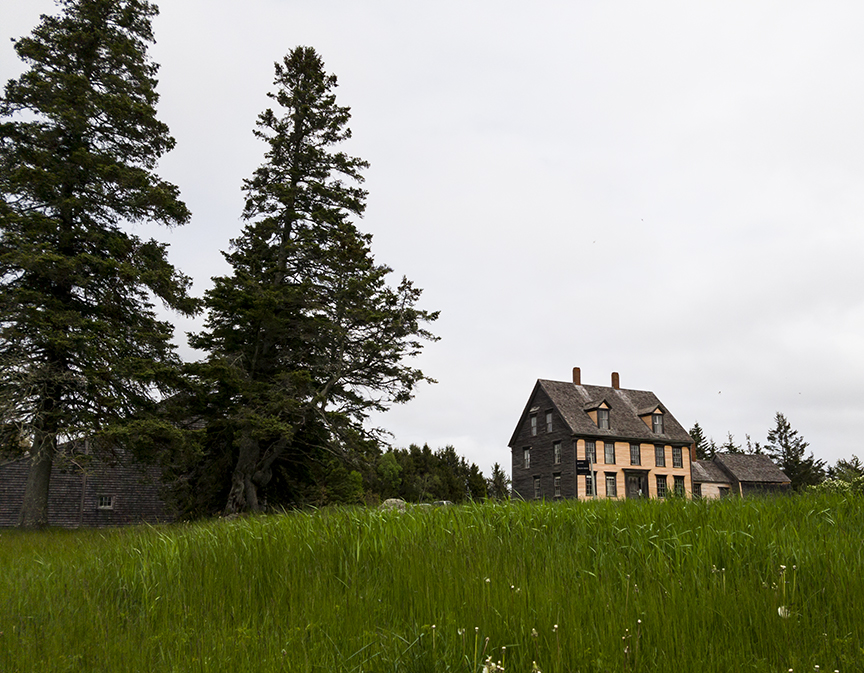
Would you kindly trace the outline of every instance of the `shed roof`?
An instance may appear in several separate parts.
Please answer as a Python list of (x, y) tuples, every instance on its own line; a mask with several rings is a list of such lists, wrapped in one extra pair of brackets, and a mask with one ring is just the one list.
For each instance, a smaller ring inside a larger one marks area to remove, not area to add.
[(790, 479), (767, 455), (759, 454), (716, 454), (713, 460), (737, 480), (741, 482), (782, 483), (789, 483)]
[(730, 483), (730, 477), (717, 465), (712, 461), (693, 461), (691, 467), (691, 474), (693, 482), (704, 483)]

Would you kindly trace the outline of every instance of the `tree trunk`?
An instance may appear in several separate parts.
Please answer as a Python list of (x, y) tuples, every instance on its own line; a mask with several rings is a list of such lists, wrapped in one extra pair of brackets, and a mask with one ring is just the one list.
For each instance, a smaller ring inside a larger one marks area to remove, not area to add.
[(34, 435), (33, 452), (18, 523), (20, 528), (45, 528), (48, 524), (48, 502), (50, 481), (53, 459), (56, 452), (56, 433), (46, 432), (38, 429)]
[(251, 437), (251, 433), (248, 428), (242, 431), (238, 443), (239, 454), (236, 466), (232, 476), (232, 483), (225, 509), (225, 514), (235, 514), (246, 511), (256, 512), (260, 509), (257, 496), (257, 487), (253, 479), (258, 467), (260, 452), (258, 441)]

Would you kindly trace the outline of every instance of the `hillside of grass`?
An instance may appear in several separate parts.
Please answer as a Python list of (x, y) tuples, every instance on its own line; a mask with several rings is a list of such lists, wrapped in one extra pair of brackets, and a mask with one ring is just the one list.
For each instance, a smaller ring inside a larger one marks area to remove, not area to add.
[(512, 672), (715, 671), (855, 671), (864, 668), (864, 499), (810, 495), (753, 500), (529, 503), (482, 504), (445, 508), (414, 508), (405, 513), (349, 508), (149, 528), (96, 531), (0, 532), (0, 671), (480, 671), (488, 656)]

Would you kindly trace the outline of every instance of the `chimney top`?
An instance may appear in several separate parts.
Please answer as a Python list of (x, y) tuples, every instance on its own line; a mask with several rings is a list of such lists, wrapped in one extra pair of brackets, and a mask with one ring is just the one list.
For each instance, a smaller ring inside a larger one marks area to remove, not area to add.
[(614, 372), (611, 374), (611, 378), (612, 388), (616, 389), (620, 389), (619, 376), (618, 372)]
[(581, 385), (581, 371), (579, 367), (573, 367), (572, 373), (573, 383), (576, 385)]

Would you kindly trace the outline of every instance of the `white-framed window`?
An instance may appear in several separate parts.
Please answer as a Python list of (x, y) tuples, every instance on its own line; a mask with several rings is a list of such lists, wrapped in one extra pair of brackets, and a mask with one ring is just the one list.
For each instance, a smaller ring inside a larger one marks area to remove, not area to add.
[(617, 497), (617, 478), (615, 473), (605, 473), (606, 491), (606, 497)]
[(667, 494), (667, 481), (665, 475), (656, 475), (657, 498), (665, 498)]
[(609, 409), (601, 409), (603, 408), (597, 410), (597, 424), (599, 429), (606, 430), (610, 429), (609, 413)]
[(533, 481), (534, 489), (534, 499), (541, 499), (541, 494), (540, 477), (534, 477)]
[(531, 448), (527, 447), (523, 449), (523, 468), (529, 469), (531, 465), (530, 458), (530, 449)]
[(98, 498), (98, 502), (97, 507), (101, 510), (110, 510), (114, 509), (114, 495), (99, 495)]
[(606, 441), (604, 444), (604, 458), (606, 464), (615, 464), (615, 447), (614, 442)]
[(554, 490), (554, 497), (559, 498), (561, 497), (561, 475), (557, 474), (553, 476)]
[(537, 417), (535, 413), (530, 416), (530, 421), (531, 435), (536, 437), (537, 433)]
[(596, 454), (596, 442), (593, 440), (586, 440), (585, 445), (585, 453), (586, 459), (593, 463), (597, 463)]
[(665, 454), (665, 446), (661, 445), (655, 445), (655, 467), (666, 467)]
[(561, 444), (560, 440), (553, 443), (553, 461), (555, 465), (561, 464)]
[(546, 431), (551, 433), (553, 430), (553, 415), (551, 411), (547, 411), (545, 416), (546, 420)]
[(675, 495), (680, 497), (685, 495), (685, 480), (684, 476), (675, 475), (673, 478), (674, 481), (673, 486)]
[(585, 475), (585, 488), (586, 496), (590, 497), (594, 495), (594, 478), (596, 475), (596, 471), (593, 475), (591, 474)]
[(664, 432), (663, 425), (663, 415), (660, 413), (652, 413), (652, 429), (655, 434), (661, 434)]
[(630, 465), (641, 465), (641, 448), (639, 444), (630, 443)]
[(673, 468), (682, 468), (683, 464), (682, 447), (672, 447), (672, 452)]

